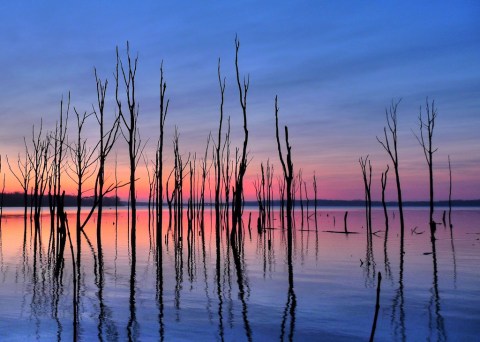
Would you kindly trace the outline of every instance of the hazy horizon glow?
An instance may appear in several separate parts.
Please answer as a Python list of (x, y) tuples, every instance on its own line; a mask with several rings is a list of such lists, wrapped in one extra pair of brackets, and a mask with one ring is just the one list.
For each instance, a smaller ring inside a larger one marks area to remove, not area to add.
[[(275, 169), (274, 191), (277, 191), (276, 179), (281, 173), (276, 147), (274, 125), (274, 96), (279, 95), (280, 124), (289, 126), (295, 171), (302, 168), (304, 180), (308, 183), (309, 198), (313, 198), (312, 179), (314, 171), (318, 179), (318, 197), (329, 199), (363, 199), (363, 186), (358, 158), (370, 155), (373, 168), (372, 190), (374, 201), (380, 198), (380, 175), (390, 160), (374, 137), (383, 135), (386, 108), (394, 100), (401, 98), (398, 114), (400, 171), (405, 200), (424, 200), (428, 198), (428, 170), (422, 151), (412, 132), (418, 132), (418, 115), (427, 98), (435, 101), (438, 112), (433, 144), (439, 149), (434, 155), (435, 199), (440, 200), (448, 198), (448, 168), (447, 159), (450, 154), (453, 170), (453, 199), (475, 199), (480, 197), (480, 180), (478, 173), (480, 162), (480, 21), (480, 4), (468, 0), (450, 4), (403, 2), (399, 4), (360, 4), (353, 2), (306, 2), (287, 4), (267, 1), (260, 4), (254, 1), (233, 4), (216, 1), (206, 6), (191, 0), (162, 5), (149, 0), (140, 4), (120, 3), (62, 4), (46, 1), (40, 3), (1, 3), (0, 8), (0, 41), (3, 47), (0, 57), (2, 78), (0, 82), (0, 153), (6, 178), (6, 191), (20, 191), (18, 185), (8, 170), (4, 156), (15, 162), (18, 153), (24, 154), (23, 139), (31, 140), (32, 126), (38, 127), (42, 117), (44, 131), (52, 130), (58, 117), (60, 99), (71, 92), (72, 106), (81, 111), (90, 111), (96, 100), (94, 66), (102, 79), (108, 78), (106, 113), (110, 121), (117, 110), (114, 99), (115, 46), (125, 57), (125, 43), (129, 40), (133, 56), (138, 52), (137, 98), (140, 108), (139, 125), (147, 159), (152, 161), (159, 129), (158, 98), (159, 68), (163, 60), (170, 108), (166, 122), (165, 159), (167, 177), (173, 161), (172, 140), (175, 125), (180, 133), (180, 151), (185, 156), (196, 153), (197, 166), (204, 153), (208, 134), (217, 132), (220, 98), (216, 71), (219, 57), (226, 82), (225, 115), (231, 117), (232, 149), (241, 144), (242, 125), (234, 65), (234, 39), (237, 34), (240, 40), (240, 73), (251, 77), (248, 101), (249, 152), (251, 157), (245, 185), (247, 200), (255, 199), (252, 182), (260, 171), (260, 164), (269, 158)], [(112, 181), (114, 160), (117, 153), (119, 178), (128, 179), (126, 144), (120, 138), (115, 152), (110, 155), (108, 177)], [(149, 192), (144, 163), (139, 163), (138, 197), (144, 200)], [(393, 172), (390, 173), (387, 198), (396, 201)], [(92, 119), (87, 130), (90, 143), (97, 139), (97, 129)], [(118, 194), (125, 199), (128, 191), (125, 187)], [(71, 181), (66, 188), (68, 192), (75, 193)], [(70, 134), (74, 132), (71, 119)]]

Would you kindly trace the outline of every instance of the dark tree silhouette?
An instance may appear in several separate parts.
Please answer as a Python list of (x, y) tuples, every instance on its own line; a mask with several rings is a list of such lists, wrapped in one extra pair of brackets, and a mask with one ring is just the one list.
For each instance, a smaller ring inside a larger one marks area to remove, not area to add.
[(372, 342), (374, 341), (374, 337), (376, 329), (377, 322), (379, 309), (380, 309), (380, 299), (381, 283), (382, 277), (380, 272), (378, 272), (378, 280), (376, 296), (375, 312), (369, 341)]
[(450, 155), (448, 156), (449, 174), (449, 225), (451, 229), (452, 227), (451, 214), (452, 202), (451, 198), (452, 190), (452, 173), (451, 166)]
[(220, 195), (221, 183), (222, 165), (222, 159), (220, 153), (222, 132), (223, 114), (224, 99), (225, 85), (225, 78), (221, 79), (220, 62), (220, 58), (218, 61), (218, 79), (220, 91), (220, 104), (219, 108), (220, 116), (219, 121), (218, 136), (217, 141), (215, 145), (215, 159), (216, 163), (215, 172), (215, 203), (216, 225), (217, 229), (216, 234), (219, 235), (220, 219), (220, 206), (221, 202)]
[(77, 121), (77, 139), (69, 148), (72, 163), (68, 163), (68, 170), (67, 174), (76, 185), (77, 187), (77, 194), (76, 208), (77, 206), (76, 218), (77, 238), (80, 239), (80, 231), (82, 230), (83, 226), (81, 222), (81, 211), (83, 198), (85, 191), (83, 187), (85, 182), (93, 176), (95, 171), (92, 166), (97, 162), (98, 158), (95, 153), (99, 144), (92, 148), (87, 145), (87, 139), (82, 137), (83, 129), (87, 118), (91, 116), (94, 113), (87, 114), (85, 111), (82, 115), (75, 109), (74, 109)]
[(42, 203), (43, 198), (47, 184), (47, 177), (48, 161), (50, 157), (49, 152), (50, 140), (50, 136), (42, 137), (43, 124), (41, 120), (38, 134), (35, 134), (35, 127), (32, 128), (32, 149), (30, 152), (27, 147), (27, 154), (29, 163), (30, 163), (33, 174), (32, 203), (34, 214), (34, 221), (36, 229), (40, 228), (40, 219)]
[(65, 117), (64, 115), (63, 96), (60, 102), (60, 115), (59, 122), (56, 123), (54, 133), (51, 133), (51, 138), (53, 142), (50, 147), (53, 148), (51, 163), (48, 172), (48, 196), (51, 222), (52, 233), (55, 225), (55, 216), (58, 218), (56, 219), (57, 227), (60, 223), (60, 217), (58, 211), (56, 216), (57, 206), (57, 200), (60, 199), (62, 170), (64, 166), (63, 160), (65, 156), (64, 154), (66, 145), (66, 138), (70, 105), (70, 94), (69, 92), (65, 113)]
[(317, 180), (315, 172), (314, 171), (313, 180), (314, 198), (315, 217), (315, 224), (316, 230), (318, 230), (317, 221), (317, 207), (318, 203), (317, 188)]
[(419, 126), (420, 136), (414, 134), (422, 148), (428, 166), (429, 174), (429, 211), (430, 225), (431, 237), (433, 240), (436, 228), (436, 224), (433, 219), (434, 207), (434, 195), (433, 172), (433, 154), (438, 150), (432, 147), (433, 132), (435, 124), (435, 120), (437, 116), (435, 105), (433, 100), (430, 107), (430, 105), (427, 98), (425, 108), (426, 114), (426, 118), (422, 118), (422, 108), (420, 108), (419, 119)]
[(275, 112), (276, 134), (277, 147), (280, 161), (282, 166), (286, 187), (286, 195), (287, 199), (286, 210), (288, 232), (288, 240), (289, 246), (291, 243), (291, 232), (293, 224), (292, 223), (292, 208), (293, 204), (292, 195), (292, 183), (294, 178), (293, 163), (292, 164), (291, 147), (288, 138), (288, 128), (289, 127), (285, 126), (286, 161), (286, 164), (285, 162), (280, 141), (278, 123), (278, 113), (279, 109), (278, 104), (278, 99), (276, 95), (275, 100)]
[[(399, 170), (399, 162), (397, 146), (398, 146), (397, 125), (397, 108), (400, 101), (394, 102), (393, 101), (389, 108), (385, 110), (386, 117), (387, 123), (387, 127), (384, 127), (384, 140), (381, 140), (377, 135), (376, 139), (382, 146), (391, 158), (395, 173), (397, 190), (399, 213), (400, 217), (401, 239), (402, 243), (404, 239), (404, 223), (403, 206)], [(387, 128), (388, 126), (389, 136), (387, 133)]]
[[(118, 108), (119, 117), (123, 123), (122, 133), (128, 145), (129, 166), (130, 170), (129, 185), (129, 194), (131, 209), (131, 244), (135, 243), (136, 237), (136, 171), (141, 154), (141, 140), (137, 125), (139, 113), (139, 107), (136, 101), (135, 82), (138, 60), (138, 56), (132, 61), (130, 54), (129, 44), (127, 41), (127, 66), (124, 65), (119, 55), (118, 46), (116, 49), (116, 55), (117, 59), (115, 76), (116, 86), (116, 100)], [(122, 77), (127, 104), (127, 112), (125, 113), (122, 107), (122, 102), (119, 95), (120, 77)], [(124, 126), (127, 132), (123, 132)]]
[[(365, 192), (365, 197), (366, 219), (367, 231), (370, 235), (372, 232), (372, 228), (371, 209), (372, 205), (371, 194), (371, 190), (372, 168), (371, 163), (368, 154), (364, 160), (362, 156), (359, 160), (362, 172), (364, 184)], [(368, 162), (368, 168), (366, 167)]]
[(12, 167), (9, 162), (8, 155), (6, 158), (9, 169), (12, 174), (18, 182), (23, 189), (24, 211), (24, 223), (26, 224), (27, 217), (28, 199), (28, 192), (30, 184), (31, 178), (32, 168), (32, 164), (28, 160), (28, 151), (27, 146), (25, 141), (25, 160), (23, 161), (18, 153), (17, 162), (17, 171), (14, 171)]
[(249, 76), (243, 80), (243, 85), (241, 82), (238, 61), (238, 55), (240, 43), (237, 37), (235, 43), (236, 50), (235, 59), (236, 76), (239, 93), (239, 99), (242, 110), (243, 118), (244, 140), (238, 168), (236, 173), (235, 186), (233, 194), (233, 212), (232, 237), (235, 237), (237, 224), (241, 226), (241, 218), (243, 206), (243, 181), (246, 171), (248, 162), (247, 161), (247, 149), (249, 132), (247, 126), (247, 96), (249, 88)]
[(389, 169), (389, 165), (387, 163), (387, 167), (384, 173), (383, 171), (381, 177), (382, 197), (382, 204), (384, 211), (386, 232), (388, 235), (389, 222), (387, 208), (385, 198), (385, 193), (387, 181), (387, 177)]
[[(160, 104), (159, 108), (160, 120), (160, 132), (156, 157), (156, 242), (157, 246), (161, 246), (162, 232), (163, 208), (163, 158), (164, 136), (164, 128), (169, 106), (169, 100), (165, 100), (165, 95), (167, 86), (164, 79), (163, 66), (163, 60), (160, 69)], [(161, 253), (159, 253), (160, 259), (161, 257)]]
[(94, 204), (92, 208), (93, 210), (97, 204), (97, 241), (101, 241), (102, 214), (103, 210), (103, 201), (106, 194), (114, 189), (119, 184), (111, 185), (105, 190), (105, 168), (106, 160), (114, 145), (118, 135), (117, 135), (119, 128), (119, 116), (116, 117), (110, 129), (105, 130), (104, 117), (105, 99), (108, 82), (106, 79), (103, 83), (98, 76), (95, 68), (95, 73), (97, 96), (98, 111), (93, 107), (93, 112), (99, 125), (98, 160), (98, 169), (95, 181), (94, 196)]
[(223, 162), (222, 169), (222, 180), (224, 185), (225, 205), (224, 215), (226, 224), (228, 225), (229, 220), (230, 190), (230, 186), (232, 177), (233, 169), (233, 162), (230, 158), (230, 143), (231, 145), (230, 136), (230, 117), (228, 117), (227, 131), (225, 135), (225, 140), (224, 145), (222, 149), (222, 158)]

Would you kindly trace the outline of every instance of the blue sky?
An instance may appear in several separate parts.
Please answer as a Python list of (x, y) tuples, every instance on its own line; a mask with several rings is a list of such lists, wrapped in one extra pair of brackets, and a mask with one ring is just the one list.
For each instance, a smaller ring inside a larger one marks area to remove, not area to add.
[[(274, 96), (279, 96), (281, 122), (289, 126), (296, 168), (302, 167), (307, 180), (316, 172), (323, 198), (361, 198), (363, 189), (358, 157), (371, 154), (374, 174), (374, 196), (378, 196), (379, 176), (389, 160), (374, 136), (382, 134), (385, 123), (385, 108), (394, 99), (403, 98), (399, 108), (399, 147), (401, 171), (407, 199), (427, 199), (427, 171), (422, 152), (412, 132), (418, 130), (418, 114), (427, 97), (435, 100), (439, 114), (433, 142), (439, 147), (434, 161), (437, 172), (437, 198), (446, 198), (447, 184), (446, 160), (450, 154), (454, 170), (454, 197), (480, 198), (480, 181), (478, 175), (480, 157), (480, 3), (473, 1), (417, 2), (298, 1), (294, 2), (254, 1), (231, 2), (217, 1), (183, 1), (169, 2), (145, 1), (138, 5), (128, 1), (94, 2), (25, 1), (20, 3), (4, 2), (0, 3), (0, 120), (0, 155), (14, 155), (22, 150), (23, 137), (31, 135), (31, 127), (43, 118), (45, 127), (51, 129), (57, 117), (60, 98), (71, 91), (73, 105), (80, 110), (90, 110), (96, 98), (93, 67), (110, 82), (108, 110), (114, 116), (113, 89), (116, 45), (124, 56), (126, 40), (130, 42), (132, 52), (139, 54), (138, 87), (141, 133), (151, 157), (158, 133), (158, 88), (160, 63), (163, 59), (171, 106), (167, 124), (167, 149), (175, 126), (179, 126), (181, 150), (202, 153), (209, 132), (217, 130), (219, 97), (216, 70), (219, 57), (226, 80), (226, 114), (232, 116), (232, 133), (237, 146), (241, 137), (241, 121), (234, 72), (234, 39), (237, 34), (241, 42), (240, 57), (241, 74), (250, 74), (250, 93), (248, 107), (250, 135), (249, 150), (253, 158), (249, 168), (250, 178), (259, 173), (259, 163), (269, 157), (279, 167), (274, 134)], [(121, 161), (125, 152), (119, 143), (119, 154)], [(171, 151), (167, 151), (166, 161), (171, 160)], [(389, 191), (393, 200), (393, 181)], [(92, 141), (97, 132), (92, 128)]]

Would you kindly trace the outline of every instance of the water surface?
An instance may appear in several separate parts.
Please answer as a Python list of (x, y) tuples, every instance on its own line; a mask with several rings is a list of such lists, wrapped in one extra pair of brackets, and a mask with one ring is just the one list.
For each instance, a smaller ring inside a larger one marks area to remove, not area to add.
[[(379, 314), (375, 340), (475, 340), (480, 334), (480, 209), (456, 209), (452, 214), (452, 227), (439, 223), (433, 247), (430, 237), (427, 209), (407, 209), (403, 259), (401, 253), (398, 215), (391, 211), (389, 231), (386, 237), (383, 211), (373, 209), (373, 235), (370, 240), (366, 234), (364, 210), (357, 208), (325, 208), (318, 211), (316, 219), (312, 209), (302, 222), (300, 210), (296, 209), (292, 264), (287, 263), (286, 231), (282, 229), (277, 210), (269, 228), (260, 234), (256, 229), (257, 212), (247, 207), (244, 214), (243, 241), (236, 255), (226, 237), (228, 228), (223, 224), (218, 251), (214, 223), (214, 212), (206, 211), (203, 233), (197, 221), (193, 223), (190, 233), (185, 213), (182, 241), (173, 227), (168, 228), (168, 211), (164, 212), (162, 248), (155, 246), (154, 227), (148, 227), (148, 210), (139, 210), (135, 249), (131, 244), (126, 210), (121, 209), (117, 218), (113, 209), (104, 213), (101, 245), (97, 244), (94, 219), (90, 223), (81, 238), (80, 259), (76, 254), (74, 211), (68, 211), (75, 261), (79, 263), (78, 303), (74, 303), (74, 270), (69, 241), (65, 246), (63, 267), (58, 268), (51, 244), (49, 215), (44, 214), (41, 230), (36, 233), (29, 220), (24, 226), (23, 209), (5, 209), (2, 223), (0, 241), (0, 340), (73, 340), (73, 308), (78, 307), (78, 335), (80, 340), (213, 340), (240, 341), (244, 340), (353, 341), (369, 339), (374, 314), (378, 272), (382, 274)], [(359, 234), (338, 234), (325, 231), (342, 231), (345, 210), (349, 210), (348, 229)], [(437, 209), (436, 218), (440, 223), (443, 210)], [(250, 231), (247, 219), (251, 211), (252, 215)], [(294, 278), (289, 281), (289, 265)]]

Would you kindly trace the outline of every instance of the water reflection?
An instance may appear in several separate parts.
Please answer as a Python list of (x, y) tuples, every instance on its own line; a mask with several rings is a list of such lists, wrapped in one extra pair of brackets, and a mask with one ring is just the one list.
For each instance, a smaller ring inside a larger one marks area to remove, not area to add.
[[(293, 341), (295, 329), (295, 317), (297, 302), (295, 293), (294, 288), (294, 276), (293, 271), (292, 252), (292, 239), (291, 235), (292, 227), (287, 227), (287, 253), (288, 275), (288, 283), (287, 300), (283, 314), (282, 318), (280, 340), (284, 340), (286, 336), (288, 336), (289, 341)], [(286, 333), (286, 326), (288, 319), (289, 321), (288, 335)]]
[(394, 331), (393, 332), (396, 340), (406, 341), (407, 337), (406, 333), (405, 316), (404, 282), (404, 258), (405, 252), (403, 239), (401, 239), (400, 244), (399, 269), (398, 286), (395, 293), (392, 303), (391, 323), (392, 323)]
[(441, 313), (441, 307), (439, 290), (438, 279), (438, 270), (437, 257), (436, 244), (435, 229), (432, 229), (431, 232), (432, 259), (433, 263), (433, 282), (432, 287), (430, 290), (431, 295), (428, 307), (429, 313), (429, 338), (439, 341), (446, 341), (447, 339), (443, 317)]
[[(115, 223), (115, 212), (106, 212), (100, 239), (96, 236), (95, 224), (80, 232), (81, 242), (75, 239), (77, 230), (69, 228), (67, 219), (52, 238), (49, 217), (45, 217), (44, 227), (24, 222), (21, 216), (16, 219), (7, 217), (0, 233), (0, 265), (3, 301), (10, 304), (0, 309), (2, 320), (8, 322), (10, 312), (26, 328), (22, 340), (168, 340), (193, 338), (225, 341), (236, 340), (264, 340), (279, 338), (285, 340), (312, 340), (324, 335), (326, 340), (367, 339), (372, 318), (368, 315), (346, 325), (345, 318), (352, 312), (360, 312), (373, 306), (375, 286), (370, 286), (380, 266), (391, 279), (382, 286), (382, 303), (391, 303), (390, 309), (382, 305), (379, 315), (376, 337), (382, 340), (408, 340), (414, 338), (435, 340), (462, 339), (463, 333), (447, 329), (462, 321), (455, 313), (480, 304), (473, 300), (466, 309), (455, 301), (467, 288), (478, 288), (478, 279), (469, 274), (468, 263), (479, 261), (480, 256), (469, 240), (473, 220), (461, 227), (436, 229), (437, 238), (432, 240), (427, 234), (409, 235), (403, 244), (394, 221), (384, 236), (331, 234), (310, 230), (281, 228), (281, 218), (273, 216), (273, 225), (259, 234), (242, 223), (232, 235), (228, 220), (220, 220), (219, 226), (206, 210), (203, 228), (200, 219), (184, 225), (167, 229), (168, 215), (164, 215), (164, 231), (148, 228), (148, 217), (139, 216), (136, 240), (131, 239), (131, 231), (127, 230), (126, 213), (121, 211)], [(318, 224), (331, 229), (334, 216), (344, 215), (345, 209), (331, 211), (329, 216), (319, 214)], [(362, 211), (349, 209), (349, 226), (360, 227), (365, 219)], [(409, 226), (418, 225), (425, 212), (417, 211), (406, 216)], [(373, 209), (373, 224), (384, 224), (383, 212)], [(453, 273), (454, 283), (442, 280)], [(256, 212), (252, 212), (252, 222), (256, 220)], [(429, 253), (424, 257), (425, 245)], [(359, 258), (363, 263), (359, 270)]]

